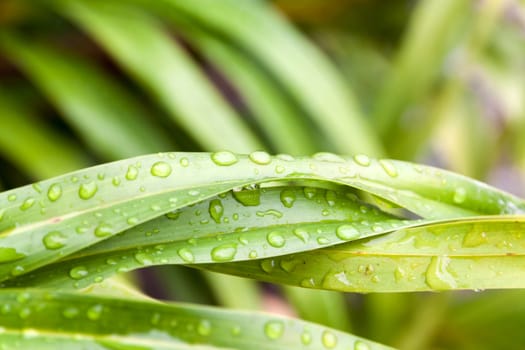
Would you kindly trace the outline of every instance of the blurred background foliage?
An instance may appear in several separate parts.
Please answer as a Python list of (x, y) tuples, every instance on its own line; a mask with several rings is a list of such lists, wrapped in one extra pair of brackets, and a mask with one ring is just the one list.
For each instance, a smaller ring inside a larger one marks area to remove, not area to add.
[[(7, 189), (98, 163), (147, 153), (171, 150), (190, 151), (227, 149), (245, 153), (256, 149), (298, 155), (325, 150), (345, 154), (364, 153), (431, 164), (477, 178), (521, 196), (525, 194), (525, 6), (523, 0), (273, 0), (157, 0), (1, 0), (0, 11), (0, 187)], [(405, 349), (521, 349), (525, 343), (525, 292), (515, 291), (354, 295), (286, 288), (181, 268), (165, 267), (145, 270), (131, 278), (148, 293), (161, 298), (245, 308), (256, 308), (291, 314)]]

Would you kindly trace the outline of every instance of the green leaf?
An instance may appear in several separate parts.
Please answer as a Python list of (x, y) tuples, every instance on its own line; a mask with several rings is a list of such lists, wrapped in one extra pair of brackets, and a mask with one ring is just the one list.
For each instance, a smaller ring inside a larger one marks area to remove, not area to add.
[(147, 114), (119, 84), (109, 78), (96, 67), (80, 57), (57, 51), (37, 42), (24, 39), (4, 30), (0, 38), (0, 50), (36, 84), (93, 150), (107, 159), (123, 158), (172, 148), (172, 144), (161, 130), (148, 121)]
[(38, 290), (9, 290), (0, 290), (1, 322), (0, 342), (11, 349), (26, 349), (30, 348), (51, 349), (82, 346), (86, 349), (175, 349), (179, 350), (248, 349), (275, 350), (307, 347), (314, 348), (390, 349), (389, 348), (336, 330), (310, 323), (274, 315), (250, 312), (226, 311), (215, 308), (162, 303), (149, 301), (71, 294), (45, 292)]
[(156, 19), (137, 9), (120, 2), (100, 1), (57, 1), (57, 8), (89, 32), (117, 61), (152, 93), (176, 121), (207, 150), (218, 150), (224, 148), (242, 152), (262, 148), (257, 138), (235, 112), (214, 89), (189, 56), (167, 33)]

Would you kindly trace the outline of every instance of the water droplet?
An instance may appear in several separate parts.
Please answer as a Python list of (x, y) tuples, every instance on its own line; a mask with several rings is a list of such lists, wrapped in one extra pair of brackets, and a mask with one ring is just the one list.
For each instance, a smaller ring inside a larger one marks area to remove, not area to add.
[(240, 335), (241, 331), (241, 327), (239, 326), (233, 326), (231, 329), (231, 334), (235, 336), (236, 336)]
[(254, 188), (256, 189), (251, 189), (233, 190), (232, 193), (234, 199), (238, 202), (245, 206), (256, 206), (260, 205), (260, 191), (258, 187)]
[(281, 191), (280, 196), (280, 200), (284, 207), (285, 206), (287, 208), (291, 208), (296, 200), (296, 196), (294, 191), (288, 189), (284, 189), (286, 190)]
[(100, 238), (109, 236), (113, 234), (112, 226), (106, 223), (101, 223), (95, 228), (94, 232), (95, 236), (100, 237)]
[(271, 273), (274, 270), (275, 266), (275, 260), (273, 259), (266, 259), (262, 261), (261, 260), (260, 266), (263, 271), (267, 273)]
[(69, 273), (70, 277), (77, 280), (81, 279), (87, 276), (88, 276), (89, 272), (85, 266), (79, 266), (72, 268)]
[(60, 184), (56, 183), (54, 184), (52, 184), (49, 188), (47, 194), (48, 199), (53, 202), (57, 200), (61, 197), (62, 193), (62, 189)]
[(206, 320), (201, 320), (198, 325), (197, 328), (197, 333), (202, 336), (206, 336), (210, 335), (212, 328), (210, 321)]
[(379, 162), (383, 169), (386, 173), (388, 175), (391, 177), (397, 177), (398, 175), (397, 169), (391, 161), (382, 159), (384, 160), (380, 160)]
[(158, 325), (160, 323), (161, 317), (160, 313), (154, 313), (151, 318), (150, 321), (151, 324), (154, 325)]
[(284, 331), (284, 326), (283, 322), (279, 321), (271, 321), (266, 323), (264, 327), (264, 331), (267, 337), (272, 340), (275, 340), (279, 338), (283, 335)]
[(301, 228), (298, 228), (293, 231), (293, 234), (298, 238), (305, 243), (309, 240), (309, 234), (306, 230)]
[(326, 348), (330, 349), (334, 348), (337, 344), (337, 336), (332, 333), (328, 331), (323, 331), (321, 339), (322, 339), (322, 343)]
[(342, 240), (351, 240), (355, 239), (360, 236), (360, 232), (353, 226), (348, 224), (346, 224), (339, 226), (336, 230), (336, 236)]
[(12, 202), (16, 200), (17, 198), (16, 194), (10, 194), (8, 197), (8, 201)]
[(24, 307), (19, 311), (18, 316), (22, 319), (26, 319), (30, 316), (31, 312), (31, 309), (28, 307)]
[(354, 346), (354, 350), (370, 350), (370, 348), (366, 343), (359, 341), (357, 341)]
[(253, 259), (257, 258), (258, 255), (256, 251), (254, 250), (253, 250), (249, 252), (249, 258)]
[(177, 253), (181, 258), (184, 261), (189, 263), (193, 263), (194, 261), (194, 256), (192, 252), (188, 249), (186, 248), (180, 248)]
[(139, 252), (134, 255), (135, 260), (139, 263), (144, 266), (148, 266), (153, 264), (153, 261), (151, 257), (147, 253), (141, 252)]
[(236, 244), (225, 244), (216, 247), (212, 249), (211, 254), (212, 261), (213, 260), (219, 262), (227, 261), (231, 261), (235, 256), (237, 252)]
[(87, 310), (86, 315), (89, 320), (96, 321), (100, 319), (102, 315), (103, 309), (103, 305), (97, 304), (95, 305), (94, 305)]
[(313, 199), (315, 196), (317, 192), (317, 189), (312, 187), (305, 187), (303, 190), (305, 197), (305, 198), (309, 199)]
[(187, 167), (189, 166), (189, 162), (188, 158), (184, 157), (179, 160), (181, 161), (179, 161), (181, 166), (183, 167)]
[(258, 211), (257, 210), (256, 215), (262, 217), (271, 215), (277, 218), (281, 218), (283, 216), (282, 212), (279, 211), (274, 209), (269, 209), (265, 211)]
[(401, 281), (406, 275), (406, 271), (402, 268), (398, 266), (395, 270), (394, 272), (394, 276), (396, 281), (397, 282)]
[(25, 199), (20, 207), (20, 209), (25, 211), (26, 210), (30, 208), (34, 205), (35, 201), (35, 199), (31, 197), (30, 197), (26, 199)]
[(121, 183), (121, 181), (119, 177), (115, 176), (114, 178), (113, 176), (112, 183), (115, 187), (118, 187)]
[(249, 156), (249, 159), (253, 162), (259, 165), (266, 165), (270, 163), (271, 161), (271, 157), (267, 152), (261, 151), (254, 151), (256, 152), (252, 152)]
[(65, 309), (64, 309), (62, 313), (63, 316), (68, 319), (72, 319), (78, 316), (79, 312), (79, 311), (77, 308), (73, 307), (69, 307)]
[(325, 193), (325, 200), (326, 200), (328, 205), (330, 206), (334, 206), (336, 202), (337, 198), (337, 196), (335, 192), (330, 190), (327, 190)]
[(78, 194), (81, 199), (86, 200), (90, 199), (94, 196), (98, 189), (98, 187), (96, 183), (92, 181), (92, 182), (85, 183), (80, 185), (79, 188)]
[(433, 257), (430, 263), (426, 272), (426, 282), (428, 286), (435, 290), (439, 290), (454, 289), (457, 285), (456, 281), (449, 270), (448, 266), (450, 262), (450, 258), (446, 256), (441, 256), (437, 257)]
[(139, 171), (138, 171), (137, 167), (133, 165), (129, 165), (127, 171), (125, 175), (125, 178), (130, 181), (135, 180), (137, 179)]
[(285, 244), (285, 239), (281, 233), (277, 231), (271, 231), (267, 236), (267, 240), (270, 245), (277, 248), (283, 247)]
[(209, 208), (209, 213), (210, 215), (216, 223), (220, 223), (221, 219), (222, 216), (224, 212), (224, 208), (220, 200), (218, 199), (214, 199), (210, 201)]
[(221, 151), (213, 153), (212, 152), (211, 158), (214, 163), (220, 166), (229, 166), (234, 164), (238, 162), (238, 158), (237, 157), (234, 153), (227, 151)]
[(15, 277), (18, 276), (19, 276), (25, 273), (25, 268), (23, 266), (17, 265), (11, 271), (11, 275)]
[(319, 161), (334, 162), (344, 162), (344, 159), (337, 155), (332, 153), (326, 152), (318, 152), (313, 155), (313, 158)]
[(275, 168), (275, 172), (278, 174), (282, 174), (285, 170), (285, 167), (281, 165), (277, 165)]
[(66, 235), (59, 231), (54, 231), (47, 233), (43, 238), (43, 243), (46, 248), (52, 250), (61, 248), (64, 246), (67, 239)]
[(475, 247), (479, 246), (488, 242), (487, 235), (485, 232), (481, 232), (477, 230), (473, 230), (469, 232), (464, 236), (464, 238), (462, 244), (465, 247)]
[(15, 248), (0, 247), (0, 263), (4, 263), (19, 260), (25, 257), (27, 255), (20, 253), (18, 253)]
[(160, 161), (153, 164), (150, 171), (153, 176), (164, 178), (168, 177), (172, 172), (172, 168), (171, 165), (163, 161)]
[(358, 154), (353, 157), (356, 163), (362, 166), (369, 166), (371, 162), (370, 158), (367, 156), (362, 154)]
[(453, 200), (455, 203), (459, 204), (463, 203), (466, 199), (466, 190), (462, 187), (457, 187), (454, 193)]
[(304, 331), (301, 335), (301, 342), (305, 345), (309, 345), (312, 341), (312, 337), (310, 332), (306, 331)]
[(174, 212), (170, 212), (166, 214), (165, 213), (166, 218), (167, 218), (171, 220), (177, 220), (180, 216), (180, 211), (176, 211)]
[(330, 241), (325, 237), (318, 237), (317, 240), (316, 240), (319, 245), (324, 245), (329, 243)]

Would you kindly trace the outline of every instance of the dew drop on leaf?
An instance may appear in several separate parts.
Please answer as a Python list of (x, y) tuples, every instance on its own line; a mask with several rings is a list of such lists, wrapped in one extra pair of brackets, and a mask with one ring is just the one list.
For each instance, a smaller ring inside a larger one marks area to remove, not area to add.
[(90, 199), (94, 196), (98, 189), (98, 187), (95, 182), (91, 181), (92, 182), (85, 183), (80, 185), (79, 188), (78, 194), (81, 199), (86, 200)]
[(322, 342), (325, 348), (330, 349), (334, 348), (337, 344), (337, 336), (332, 333), (328, 331), (324, 331), (321, 336)]
[(370, 158), (367, 156), (362, 154), (358, 154), (353, 157), (354, 161), (358, 164), (362, 166), (369, 166), (371, 162)]
[(42, 241), (43, 241), (44, 246), (48, 249), (54, 250), (57, 249), (62, 248), (65, 244), (67, 237), (66, 235), (59, 231), (51, 231), (44, 236)]
[(387, 175), (391, 177), (397, 177), (398, 175), (397, 169), (396, 168), (393, 163), (387, 160), (380, 160), (379, 162), (381, 166)]
[(285, 239), (281, 233), (277, 231), (271, 231), (267, 236), (267, 240), (270, 245), (276, 248), (279, 248), (284, 246), (286, 241), (285, 240)]
[(101, 223), (95, 228), (94, 232), (95, 236), (100, 237), (100, 238), (110, 236), (113, 232), (111, 225), (110, 225), (106, 223)]
[(216, 247), (212, 249), (211, 254), (212, 261), (213, 260), (219, 262), (230, 261), (234, 258), (237, 252), (236, 244), (225, 244)]
[(100, 319), (102, 315), (103, 310), (103, 306), (99, 304), (97, 304), (92, 306), (86, 311), (86, 315), (89, 320), (96, 321)]
[(370, 348), (366, 343), (359, 341), (357, 341), (354, 345), (354, 350), (370, 350)]
[(56, 184), (52, 184), (49, 188), (47, 194), (48, 199), (53, 202), (57, 200), (61, 197), (62, 193), (62, 189), (60, 184), (54, 183)]
[(229, 166), (234, 164), (238, 162), (238, 159), (236, 155), (231, 152), (227, 151), (220, 151), (211, 154), (211, 160), (216, 164), (220, 166)]
[(171, 165), (163, 161), (160, 161), (153, 164), (150, 171), (153, 176), (164, 178), (168, 177), (172, 172), (172, 170)]
[(344, 240), (348, 240), (355, 239), (360, 236), (360, 232), (353, 226), (348, 224), (346, 224), (339, 226), (336, 230), (336, 235), (339, 239)]
[(20, 209), (24, 211), (30, 208), (34, 205), (35, 201), (35, 199), (31, 197), (25, 199), (20, 207)]
[(305, 243), (309, 240), (309, 234), (306, 230), (301, 228), (298, 228), (293, 231), (293, 234), (298, 238)]
[(214, 199), (210, 201), (208, 210), (210, 215), (216, 223), (220, 223), (221, 219), (222, 216), (224, 212), (224, 208), (220, 200), (218, 199)]
[(85, 266), (78, 266), (73, 268), (72, 268), (69, 273), (69, 276), (74, 279), (78, 280), (88, 276), (89, 272)]
[(310, 332), (306, 331), (304, 331), (301, 335), (301, 342), (305, 345), (309, 345), (312, 341), (312, 337)]
[(457, 287), (456, 281), (450, 272), (449, 269), (450, 258), (446, 256), (440, 256), (438, 257), (433, 257), (427, 269), (425, 276), (425, 280), (428, 286), (435, 290), (439, 290), (452, 289)]
[(188, 263), (193, 263), (194, 261), (194, 256), (192, 252), (188, 249), (186, 248), (182, 248), (177, 251), (177, 252), (179, 256), (180, 256), (182, 260)]
[(269, 339), (274, 340), (278, 339), (279, 338), (283, 335), (284, 331), (284, 325), (282, 322), (278, 321), (270, 321), (265, 324), (264, 328), (264, 332)]
[(296, 200), (296, 196), (294, 191), (287, 189), (285, 189), (280, 192), (280, 200), (284, 207), (285, 206), (287, 208), (291, 208)]
[(144, 266), (152, 265), (153, 263), (152, 257), (147, 254), (148, 253), (141, 252), (139, 252), (134, 255), (135, 260), (139, 263)]
[(78, 316), (79, 312), (79, 311), (77, 308), (73, 307), (69, 307), (65, 309), (64, 309), (62, 313), (63, 316), (68, 319), (72, 319)]
[(130, 181), (136, 180), (138, 176), (139, 171), (138, 171), (137, 167), (133, 165), (129, 165), (127, 171), (125, 175), (125, 178)]
[(4, 263), (18, 260), (23, 258), (27, 255), (17, 252), (15, 248), (7, 247), (0, 247), (0, 263)]
[(252, 152), (249, 156), (249, 159), (256, 164), (261, 165), (266, 165), (270, 163), (271, 161), (271, 157), (267, 152), (261, 151), (254, 151), (256, 152)]
[(454, 193), (453, 199), (454, 203), (460, 204), (464, 202), (466, 199), (466, 190), (462, 187), (457, 187)]
[(183, 167), (187, 167), (189, 166), (189, 162), (188, 158), (184, 157), (179, 160), (181, 161), (179, 161), (181, 166)]
[(206, 320), (201, 320), (198, 325), (197, 328), (197, 333), (202, 336), (206, 336), (210, 335), (212, 328), (210, 321)]

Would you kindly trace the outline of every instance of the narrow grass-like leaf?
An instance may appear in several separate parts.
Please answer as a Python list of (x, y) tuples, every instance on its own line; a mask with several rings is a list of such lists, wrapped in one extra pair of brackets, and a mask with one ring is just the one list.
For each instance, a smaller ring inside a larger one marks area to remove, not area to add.
[(58, 8), (93, 35), (118, 62), (152, 92), (159, 101), (196, 141), (209, 151), (225, 148), (241, 152), (245, 152), (262, 147), (257, 138), (235, 112), (214, 89), (189, 56), (163, 29), (156, 19), (141, 11), (120, 2), (102, 1), (57, 1)]
[(0, 302), (2, 309), (0, 320), (2, 327), (0, 342), (5, 346), (15, 349), (37, 348), (42, 349), (52, 349), (83, 345), (85, 349), (175, 349), (179, 350), (250, 349), (273, 350), (299, 348), (316, 348), (341, 349), (354, 348), (375, 350), (390, 348), (333, 329), (306, 322), (269, 314), (227, 311), (214, 308), (143, 301), (60, 293), (43, 292), (38, 290), (8, 290), (0, 291)]
[(261, 62), (274, 74), (297, 100), (300, 105), (307, 110), (319, 129), (338, 152), (349, 153), (362, 152), (377, 156), (382, 153), (380, 145), (361, 113), (353, 95), (341, 80), (334, 68), (318, 49), (304, 38), (288, 24), (264, 1), (213, 1), (203, 0), (190, 2), (177, 0), (165, 0), (153, 2), (134, 0), (149, 9), (156, 10), (160, 16), (168, 18), (178, 25), (182, 14), (185, 21), (192, 20), (207, 29), (211, 28), (217, 35), (226, 36)]
[(31, 113), (28, 109), (21, 106), (4, 91), (0, 90), (0, 133), (0, 152), (15, 165), (36, 180), (43, 178), (47, 178), (85, 167), (89, 165), (89, 161), (78, 145), (57, 131), (51, 128)]
[[(403, 229), (380, 237), (374, 237), (328, 248), (260, 261), (207, 265), (202, 267), (207, 269), (275, 282), (302, 286), (302, 287), (344, 291), (373, 292), (424, 291), (439, 290), (507, 288), (525, 288), (525, 281), (520, 277), (525, 265), (525, 257), (523, 231), (525, 227), (525, 219), (521, 216), (496, 216), (447, 222)], [(272, 269), (263, 269), (264, 266), (272, 266)], [(293, 266), (284, 270), (282, 266)]]
[(4, 30), (0, 38), (0, 50), (29, 77), (32, 82), (36, 84), (94, 151), (109, 160), (122, 158), (162, 150), (171, 149), (173, 144), (161, 130), (148, 121), (146, 113), (121, 86), (106, 76), (97, 68), (80, 57), (52, 50), (51, 48), (36, 42), (24, 39)]
[(376, 161), (364, 156), (356, 156), (355, 160), (342, 158), (331, 154), (319, 154), (312, 158), (273, 158), (262, 152), (256, 152), (246, 157), (227, 152), (212, 153), (174, 153), (145, 156), (107, 164), (41, 182), (40, 191), (29, 185), (0, 194), (2, 213), (0, 245), (4, 263), (0, 267), (1, 279), (5, 280), (15, 275), (20, 275), (110, 237), (125, 230), (174, 210), (203, 200), (235, 188), (257, 183), (276, 181), (311, 180), (338, 183), (364, 190), (401, 206), (426, 218), (445, 218), (477, 214), (520, 214), (525, 206), (520, 199), (470, 179), (433, 168), (416, 166), (409, 163), (382, 160)]

